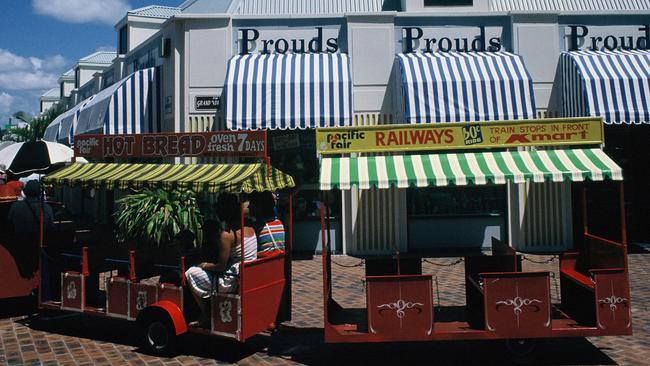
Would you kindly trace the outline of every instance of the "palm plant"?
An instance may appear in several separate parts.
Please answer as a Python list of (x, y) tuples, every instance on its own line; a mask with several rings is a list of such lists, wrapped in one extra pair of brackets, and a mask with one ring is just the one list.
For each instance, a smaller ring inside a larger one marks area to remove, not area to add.
[(194, 247), (200, 246), (202, 242), (202, 227), (203, 217), (197, 205), (195, 194), (191, 191), (182, 191), (175, 190), (168, 192), (161, 189), (146, 190), (130, 195), (116, 201), (119, 205), (119, 209), (115, 214), (118, 232), (117, 237), (120, 242), (126, 242), (135, 243), (135, 247), (150, 246), (159, 246), (163, 243), (170, 243), (172, 238), (182, 230), (188, 230), (195, 234)]
[(11, 130), (11, 138), (17, 142), (36, 141), (42, 139), (43, 136), (48, 125), (59, 115), (64, 112), (63, 105), (58, 104), (50, 109), (43, 115), (38, 117), (32, 117), (24, 111), (20, 111), (13, 114), (13, 117), (28, 124), (27, 126), (20, 128), (15, 128)]

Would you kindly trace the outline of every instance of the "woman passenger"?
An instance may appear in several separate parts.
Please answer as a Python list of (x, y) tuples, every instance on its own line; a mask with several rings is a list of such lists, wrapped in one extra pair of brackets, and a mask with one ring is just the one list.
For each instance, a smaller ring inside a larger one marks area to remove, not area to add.
[[(241, 236), (242, 238), (240, 207), (237, 196), (230, 194), (221, 194), (217, 202), (217, 214), (224, 224), (219, 235), (219, 242), (218, 255), (216, 263), (204, 262), (187, 270), (185, 275), (193, 295), (201, 310), (201, 315), (198, 322), (189, 323), (193, 326), (209, 327), (210, 321), (208, 302), (204, 301), (215, 292), (227, 293), (236, 291), (241, 259)], [(257, 239), (253, 228), (246, 225), (243, 229), (244, 255), (245, 261), (255, 260), (257, 256)]]
[(277, 217), (277, 213), (275, 209), (276, 203), (273, 193), (269, 192), (260, 192), (252, 195), (250, 205), (251, 213), (256, 219), (256, 227), (258, 234), (258, 256), (262, 257), (271, 255), (277, 252), (284, 252), (285, 246), (285, 232), (283, 224)]

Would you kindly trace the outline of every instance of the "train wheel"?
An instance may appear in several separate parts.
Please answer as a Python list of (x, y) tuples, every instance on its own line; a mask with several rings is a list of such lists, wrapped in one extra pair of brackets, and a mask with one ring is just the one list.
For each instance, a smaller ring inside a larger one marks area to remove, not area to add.
[(169, 321), (161, 319), (151, 319), (150, 321), (144, 324), (141, 331), (144, 348), (150, 353), (157, 355), (169, 355), (173, 353), (177, 339), (173, 327)]
[(508, 351), (512, 356), (514, 361), (520, 363), (525, 363), (531, 360), (537, 345), (537, 341), (534, 339), (507, 339), (505, 344)]

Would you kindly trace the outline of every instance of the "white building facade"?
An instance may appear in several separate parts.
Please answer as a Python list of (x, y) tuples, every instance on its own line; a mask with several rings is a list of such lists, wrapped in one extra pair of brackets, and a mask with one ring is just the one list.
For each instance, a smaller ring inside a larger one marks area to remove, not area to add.
[[(347, 125), (369, 125), (404, 122), (403, 78), (397, 58), (400, 54), (469, 55), (492, 53), (519, 55), (532, 81), (531, 101), (535, 118), (577, 116), (568, 112), (561, 55), (567, 53), (648, 52), (650, 41), (650, 0), (587, 1), (429, 0), (280, 1), (238, 0), (188, 0), (178, 8), (150, 9), (145, 13), (129, 14), (116, 26), (119, 54), (112, 65), (112, 83), (140, 70), (155, 69), (159, 131), (191, 132), (238, 127), (228, 123), (228, 88), (229, 66), (237, 58), (283, 59), (288, 55), (344, 55), (349, 70), (352, 110)], [(356, 253), (443, 249), (455, 244), (476, 249), (489, 245), (492, 236), (508, 241), (514, 246), (535, 252), (557, 252), (573, 245), (572, 193), (568, 184), (546, 183), (479, 189), (470, 194), (466, 189), (359, 191), (338, 195), (331, 203), (335, 223), (332, 229), (338, 251)], [(295, 177), (300, 186), (297, 202), (296, 243), (304, 250), (319, 250), (318, 193), (318, 161), (315, 151), (313, 125), (270, 127), (269, 135), (272, 163)], [(631, 178), (642, 174), (641, 164), (650, 160), (647, 152), (632, 153), (647, 135), (647, 98), (650, 94), (647, 69), (634, 71), (639, 83), (623, 88), (640, 96), (629, 116), (605, 126), (622, 160), (638, 161), (624, 166)], [(648, 189), (632, 178), (627, 193), (643, 204), (631, 208), (638, 241), (650, 238), (640, 219), (650, 204), (650, 197), (642, 192)], [(444, 77), (464, 79), (472, 73), (461, 65)], [(301, 79), (314, 77), (308, 70), (299, 75)], [(604, 74), (610, 73), (604, 64), (596, 67)], [(583, 115), (599, 115), (592, 110)], [(503, 74), (514, 72), (505, 68)]]

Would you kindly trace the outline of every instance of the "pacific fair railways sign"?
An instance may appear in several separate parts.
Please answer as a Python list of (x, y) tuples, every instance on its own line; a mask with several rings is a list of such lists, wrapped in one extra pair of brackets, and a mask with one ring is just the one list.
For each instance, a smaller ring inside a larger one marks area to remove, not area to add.
[(555, 119), (522, 121), (505, 121), (466, 123), (442, 123), (422, 125), (389, 125), (366, 127), (336, 128), (317, 129), (316, 143), (320, 154), (333, 154), (365, 152), (408, 151), (431, 150), (502, 148), (525, 146), (542, 146), (599, 144), (603, 142), (603, 124), (601, 118), (587, 118)]

